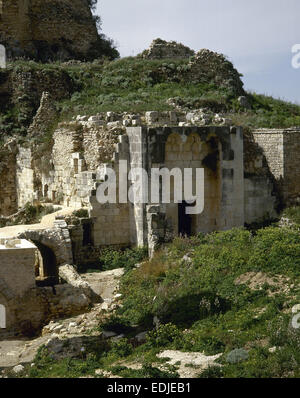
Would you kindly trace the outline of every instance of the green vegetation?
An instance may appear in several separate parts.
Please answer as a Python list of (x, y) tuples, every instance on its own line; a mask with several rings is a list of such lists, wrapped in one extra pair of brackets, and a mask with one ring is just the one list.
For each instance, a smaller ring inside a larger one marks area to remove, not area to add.
[(140, 112), (151, 110), (165, 111), (173, 108), (167, 104), (167, 99), (174, 98), (182, 106), (187, 109), (207, 107), (217, 112), (223, 112), (233, 119), (236, 124), (253, 128), (266, 127), (290, 127), (300, 124), (300, 106), (263, 95), (249, 94), (249, 101), (253, 110), (244, 111), (239, 105), (230, 88), (222, 88), (211, 80), (193, 81), (188, 76), (188, 60), (147, 60), (131, 57), (109, 62), (105, 62), (101, 67), (89, 64), (84, 67), (74, 67), (68, 70), (69, 75), (74, 79), (80, 88), (73, 94), (71, 98), (60, 103), (63, 118), (78, 113), (90, 115), (100, 112), (111, 111), (121, 112), (125, 111)]
[[(263, 95), (248, 92), (248, 100), (251, 106), (251, 110), (242, 109), (233, 88), (230, 84), (219, 85), (210, 75), (199, 78), (193, 75), (190, 71), (189, 60), (149, 60), (138, 57), (128, 57), (112, 61), (106, 59), (96, 60), (92, 63), (61, 63), (57, 62), (46, 64), (33, 62), (17, 61), (9, 65), (7, 70), (0, 71), (0, 84), (6, 81), (21, 72), (54, 82), (60, 82), (55, 87), (64, 86), (64, 90), (55, 93), (56, 104), (60, 113), (60, 120), (69, 120), (76, 114), (93, 115), (99, 112), (113, 111), (120, 112), (141, 112), (151, 110), (166, 111), (174, 108), (166, 101), (171, 98), (184, 109), (208, 108), (215, 112), (221, 112), (233, 120), (234, 124), (254, 128), (267, 127), (265, 128), (289, 127), (300, 125), (300, 106), (298, 105)], [(0, 131), (20, 136), (26, 135), (26, 130), (39, 104), (40, 98), (36, 97), (36, 92), (26, 92), (25, 88), (16, 99), (9, 97), (9, 93), (5, 93), (5, 102), (1, 104), (0, 121)]]
[(78, 210), (77, 210), (73, 212), (73, 216), (80, 218), (88, 218), (89, 216), (88, 210), (83, 208)]
[(300, 227), (300, 207), (293, 207), (285, 209), (283, 213), (283, 217), (284, 217), (288, 218), (291, 222), (295, 223), (296, 226)]
[(178, 377), (175, 367), (165, 364), (163, 360), (157, 360), (161, 365), (158, 367), (152, 365), (147, 357), (139, 369), (131, 369), (116, 363), (123, 358), (129, 359), (133, 351), (133, 347), (125, 338), (118, 341), (104, 341), (100, 339), (91, 339), (85, 342), (85, 351), (79, 357), (75, 358), (69, 357), (61, 359), (54, 358), (45, 346), (40, 347), (34, 361), (34, 366), (26, 365), (24, 371), (17, 375), (12, 372), (8, 371), (6, 376), (13, 377), (23, 377), (26, 375), (31, 378), (76, 378), (91, 375), (100, 378), (105, 376), (99, 374), (95, 374), (95, 370), (107, 371), (111, 372), (115, 375), (131, 378), (136, 378), (140, 377), (147, 378), (174, 378)]
[[(207, 355), (222, 354), (215, 364), (203, 372), (198, 377), (232, 377), (236, 378), (300, 377), (300, 331), (291, 327), (292, 307), (300, 302), (300, 235), (296, 229), (271, 226), (253, 233), (243, 229), (237, 229), (189, 238), (178, 238), (158, 252), (151, 261), (146, 260), (138, 268), (130, 266), (121, 281), (122, 305), (114, 314), (99, 323), (99, 330), (108, 330), (124, 336), (120, 339), (103, 341), (100, 337), (87, 337), (86, 350), (83, 357), (54, 360), (44, 347), (35, 360), (35, 366), (26, 370), (31, 377), (76, 377), (95, 373), (95, 368), (125, 377), (177, 377), (177, 365), (171, 366), (166, 363), (167, 359), (158, 359), (157, 354), (163, 350), (170, 349), (186, 352), (201, 352)], [(147, 329), (146, 341), (138, 343), (134, 336)], [(114, 260), (115, 253), (110, 261), (108, 251), (105, 261), (111, 264)], [(153, 323), (154, 316), (159, 323), (155, 329)], [(130, 364), (141, 364), (131, 368)]]
[(106, 271), (120, 268), (124, 268), (126, 272), (130, 270), (143, 260), (148, 256), (148, 252), (147, 248), (120, 249), (120, 250), (108, 247), (103, 249), (100, 256), (98, 261), (91, 265), (79, 265), (77, 269), (81, 272), (95, 272)]
[[(254, 237), (249, 231), (237, 229), (189, 239), (178, 239), (156, 256), (153, 261), (144, 263), (140, 269), (133, 270), (124, 276), (121, 291), (124, 297), (123, 306), (119, 311), (119, 315), (142, 328), (151, 328), (153, 317), (157, 316), (163, 325), (155, 331), (149, 333), (145, 349), (165, 348), (186, 351), (204, 352), (208, 355), (224, 353), (220, 360), (223, 368), (210, 370), (208, 374), (226, 377), (296, 377), (300, 375), (299, 333), (288, 325), (291, 320), (291, 307), (299, 302), (300, 258), (300, 237), (298, 231), (271, 227), (258, 231)], [(238, 278), (251, 272), (254, 276), (261, 272), (268, 277), (257, 288), (249, 287), (250, 279), (241, 284), (236, 282)], [(227, 355), (231, 350), (245, 348), (249, 354), (249, 358), (234, 364), (227, 361)], [(269, 352), (268, 348), (277, 347), (276, 352)], [(187, 261), (184, 257), (187, 253), (191, 261)], [(280, 275), (290, 279), (281, 279)]]
[(253, 128), (285, 128), (299, 126), (300, 124), (300, 105), (299, 105), (269, 96), (253, 93), (249, 93), (249, 101), (251, 105), (251, 110), (246, 112), (241, 111), (240, 107), (233, 100), (233, 108), (236, 112), (228, 115), (232, 118), (235, 125)]
[(133, 268), (142, 261), (148, 256), (148, 252), (147, 248), (143, 248), (125, 249), (124, 251), (120, 250), (114, 250), (107, 248), (102, 251), (100, 258), (100, 262), (102, 270), (110, 270), (120, 268), (125, 268), (125, 271), (128, 271)]

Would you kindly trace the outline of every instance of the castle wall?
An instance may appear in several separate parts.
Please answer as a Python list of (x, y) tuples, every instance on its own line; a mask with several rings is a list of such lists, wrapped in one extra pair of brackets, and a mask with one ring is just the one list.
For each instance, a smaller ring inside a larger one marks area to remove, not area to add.
[(244, 179), (245, 193), (245, 205), (244, 209), (245, 217), (245, 223), (250, 224), (268, 219), (276, 218), (275, 203), (276, 199), (274, 195), (274, 186), (271, 180), (267, 176), (263, 175), (254, 175), (250, 177)]
[(241, 128), (224, 128), (220, 128), (221, 136), (222, 138), (225, 134), (226, 139), (223, 138), (221, 158), (222, 178), (222, 197), (221, 218), (219, 226), (219, 229), (223, 230), (244, 225), (244, 183), (243, 160), (244, 155), (243, 140), (243, 133)]
[(264, 129), (260, 130), (253, 131), (253, 136), (256, 143), (262, 148), (268, 164), (269, 168), (276, 180), (277, 180), (280, 184), (284, 176), (284, 143), (283, 130), (271, 130)]
[[(205, 189), (204, 210), (202, 214), (192, 216), (192, 233), (209, 232), (220, 229), (227, 229), (244, 224), (244, 190), (243, 167), (243, 137), (240, 129), (231, 129), (227, 127), (206, 127), (200, 128), (195, 127), (145, 128), (127, 128), (127, 134), (129, 138), (129, 155), (131, 167), (143, 167), (151, 176), (151, 168), (166, 168), (170, 170), (174, 168), (180, 168), (182, 172), (186, 168), (204, 168), (205, 177), (204, 181)], [(131, 242), (140, 245), (146, 244), (149, 239), (149, 219), (160, 216), (153, 213), (154, 206), (148, 206), (151, 214), (147, 214), (147, 204), (136, 203), (131, 209)], [(171, 204), (157, 204), (160, 209), (158, 213), (165, 213), (166, 229), (171, 228), (175, 236), (179, 234), (178, 221), (178, 206), (171, 197)], [(148, 194), (150, 190), (151, 179), (149, 180)], [(195, 185), (195, 172), (193, 176)]]
[(284, 197), (287, 202), (293, 204), (300, 202), (300, 129), (296, 130), (291, 130), (284, 133), (284, 141), (283, 139), (284, 147)]
[[(131, 203), (100, 204), (97, 199), (97, 187), (104, 182), (107, 167), (115, 169), (117, 180), (117, 192), (119, 178), (125, 180), (127, 176), (119, 176), (119, 161), (126, 161), (128, 172), (131, 168), (142, 167), (149, 172), (152, 167), (159, 168), (205, 168), (205, 208), (203, 213), (192, 217), (192, 233), (229, 229), (233, 227), (260, 221), (266, 218), (275, 218), (279, 197), (276, 192), (278, 188), (286, 202), (298, 199), (300, 190), (298, 167), (299, 163), (299, 133), (298, 129), (278, 130), (258, 130), (252, 134), (243, 136), (241, 129), (227, 126), (190, 126), (158, 127), (152, 123), (152, 127), (127, 127), (125, 133), (120, 121), (103, 121), (103, 115), (97, 115), (87, 120), (61, 124), (52, 136), (54, 144), (48, 155), (43, 154), (40, 160), (46, 159), (46, 169), (38, 168), (37, 153), (32, 153), (29, 148), (10, 149), (5, 155), (6, 162), (2, 162), (0, 185), (2, 214), (11, 214), (26, 203), (36, 199), (42, 199), (66, 206), (77, 208), (85, 207), (89, 209), (91, 219), (93, 223), (90, 245), (96, 248), (95, 257), (100, 246), (112, 245), (119, 246), (147, 244), (149, 227), (156, 216), (153, 207), (147, 214), (147, 204)], [(178, 205), (172, 203), (159, 210), (164, 219), (164, 230), (160, 226), (158, 234), (178, 234)], [(148, 112), (145, 116), (155, 124), (159, 119), (159, 114)], [(87, 246), (78, 244), (77, 257), (81, 258)], [(166, 116), (175, 119), (174, 115), (166, 114)], [(84, 241), (83, 237), (78, 237), (78, 241)], [(110, 112), (109, 118), (114, 118)]]
[(92, 191), (92, 194), (90, 198), (90, 215), (93, 220), (93, 240), (95, 246), (111, 245), (120, 246), (128, 246), (136, 242), (136, 237), (132, 230), (135, 220), (133, 213), (133, 206), (129, 203), (119, 203), (118, 199), (119, 195), (119, 179), (128, 177), (119, 174), (119, 161), (122, 160), (126, 162), (129, 171), (129, 146), (127, 136), (121, 136), (119, 144), (117, 144), (112, 163), (99, 165), (97, 172), (97, 188), (105, 179), (107, 166), (115, 171), (116, 179), (116, 195), (117, 203), (107, 203), (103, 204), (98, 201), (96, 194), (96, 189)]

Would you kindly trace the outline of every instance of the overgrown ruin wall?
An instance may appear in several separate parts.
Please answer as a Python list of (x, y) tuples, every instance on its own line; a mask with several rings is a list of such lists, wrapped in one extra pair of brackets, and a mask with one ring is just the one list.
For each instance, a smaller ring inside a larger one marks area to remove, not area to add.
[[(298, 168), (299, 162), (299, 130), (260, 130), (250, 134), (246, 132), (242, 137), (240, 129), (223, 126), (191, 126), (191, 122), (183, 122), (181, 113), (169, 112), (162, 114), (150, 111), (144, 115), (117, 115), (110, 112), (105, 116), (100, 114), (90, 118), (77, 116), (76, 121), (60, 124), (53, 136), (53, 147), (38, 155), (37, 148), (19, 147), (10, 144), (11, 151), (5, 157), (8, 161), (4, 164), (3, 179), (0, 183), (1, 203), (1, 214), (11, 214), (13, 206), (19, 207), (36, 199), (40, 201), (51, 202), (76, 209), (84, 207), (89, 210), (90, 221), (84, 221), (85, 225), (69, 225), (76, 263), (85, 257), (89, 249), (91, 256), (96, 258), (101, 247), (108, 245), (123, 246), (148, 243), (148, 229), (155, 217), (164, 217), (164, 227), (158, 228), (158, 234), (166, 236), (179, 234), (177, 205), (160, 208), (157, 216), (151, 206), (148, 215), (146, 205), (126, 203), (106, 204), (99, 203), (96, 195), (98, 186), (105, 180), (107, 167), (114, 168), (118, 180), (119, 160), (126, 160), (128, 167), (142, 167), (147, 170), (153, 167), (166, 168), (205, 167), (205, 212), (193, 218), (192, 233), (226, 229), (276, 217), (276, 210), (280, 203), (280, 189), (288, 200), (299, 197), (300, 188)], [(164, 119), (171, 127), (157, 126)], [(135, 126), (146, 123), (151, 127)], [(215, 166), (210, 164), (215, 158)]]

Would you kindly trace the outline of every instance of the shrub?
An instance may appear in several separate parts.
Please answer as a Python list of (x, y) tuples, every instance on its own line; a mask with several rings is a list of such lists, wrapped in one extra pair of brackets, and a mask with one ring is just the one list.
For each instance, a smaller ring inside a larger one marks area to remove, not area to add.
[(200, 373), (199, 378), (222, 378), (223, 376), (223, 370), (221, 366), (214, 365), (211, 365)]
[(147, 248), (138, 248), (122, 250), (116, 250), (111, 248), (107, 248), (102, 251), (99, 261), (100, 260), (101, 267), (103, 271), (110, 270), (120, 268), (125, 268), (127, 271), (135, 267), (135, 265), (145, 259), (148, 255)]
[(287, 218), (291, 220), (293, 222), (298, 226), (300, 226), (300, 208), (299, 206), (297, 207), (292, 207), (285, 209), (282, 215), (282, 216)]
[(174, 325), (170, 323), (166, 324), (158, 327), (158, 329), (148, 332), (147, 337), (147, 341), (151, 346), (156, 347), (164, 347), (169, 345), (175, 341), (181, 338), (182, 332)]
[(133, 349), (132, 345), (128, 343), (127, 339), (123, 338), (116, 341), (113, 341), (111, 344), (111, 348), (110, 353), (117, 356), (117, 357), (121, 357), (123, 358), (128, 356), (132, 353)]
[(74, 210), (73, 214), (75, 217), (82, 218), (87, 218), (89, 217), (89, 213), (87, 209), (80, 209), (75, 211)]

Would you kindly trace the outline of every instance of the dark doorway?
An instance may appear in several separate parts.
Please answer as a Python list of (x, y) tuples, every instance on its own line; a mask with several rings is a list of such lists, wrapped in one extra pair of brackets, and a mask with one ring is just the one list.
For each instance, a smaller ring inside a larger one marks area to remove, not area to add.
[(187, 203), (188, 202), (183, 201), (183, 202), (178, 204), (178, 231), (179, 235), (186, 236), (191, 236), (192, 232), (192, 216), (188, 214), (186, 214), (186, 208), (192, 205)]
[(92, 227), (91, 223), (84, 223), (82, 224), (83, 230), (83, 246), (93, 245), (92, 244)]
[(38, 270), (39, 268), (38, 274), (36, 278), (36, 284), (39, 286), (53, 286), (59, 282), (56, 257), (52, 249), (44, 245), (39, 242), (34, 241), (34, 243), (38, 249), (40, 256), (39, 265)]

